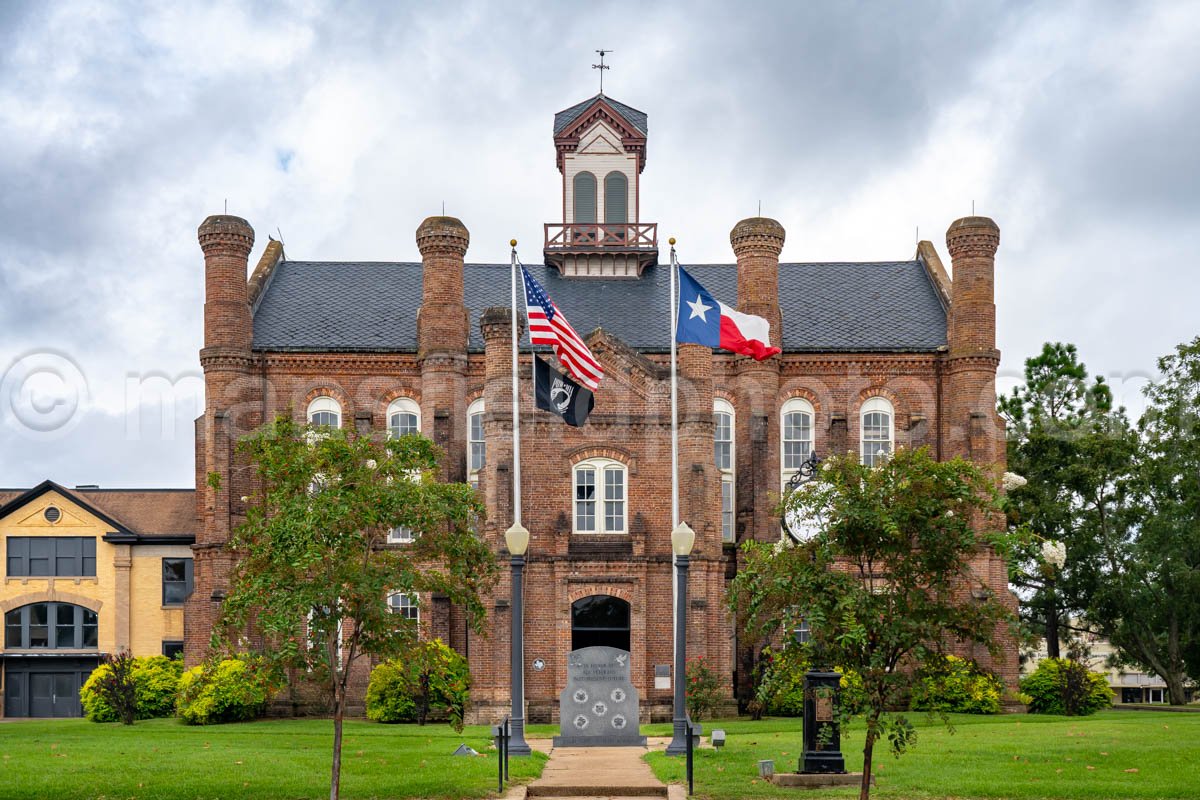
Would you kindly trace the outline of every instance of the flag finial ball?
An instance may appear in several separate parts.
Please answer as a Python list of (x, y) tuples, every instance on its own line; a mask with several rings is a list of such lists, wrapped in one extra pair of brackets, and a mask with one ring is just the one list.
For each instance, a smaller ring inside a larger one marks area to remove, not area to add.
[(515, 247), (516, 247), (517, 243), (517, 241), (515, 238), (510, 240), (510, 246)]
[(676, 244), (676, 240), (674, 237), (670, 237), (668, 241), (671, 246), (673, 246)]

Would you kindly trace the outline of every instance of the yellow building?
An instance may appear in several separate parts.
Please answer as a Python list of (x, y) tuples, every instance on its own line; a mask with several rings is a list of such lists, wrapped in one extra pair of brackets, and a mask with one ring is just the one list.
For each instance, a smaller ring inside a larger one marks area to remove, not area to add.
[(79, 689), (103, 655), (128, 650), (135, 656), (181, 653), (184, 636), (184, 601), (192, 590), (192, 553), (196, 524), (195, 493), (191, 490), (131, 490), (78, 487), (72, 491), (49, 481), (27, 490), (0, 490), (0, 549), (5, 554), (0, 599), (4, 628), (0, 675), (4, 717), (80, 717)]

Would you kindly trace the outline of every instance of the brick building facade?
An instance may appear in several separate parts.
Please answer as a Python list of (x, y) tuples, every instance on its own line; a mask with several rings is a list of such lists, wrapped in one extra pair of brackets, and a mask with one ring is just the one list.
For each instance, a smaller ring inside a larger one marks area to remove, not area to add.
[[(737, 222), (729, 235), (736, 264), (686, 266), (717, 297), (771, 321), (771, 342), (784, 352), (761, 363), (695, 345), (679, 346), (679, 455), (682, 517), (697, 533), (689, 580), (688, 650), (744, 684), (752, 665), (753, 649), (737, 644), (722, 600), (737, 566), (736, 542), (780, 538), (776, 506), (785, 480), (812, 448), (823, 454), (852, 451), (873, 459), (899, 446), (930, 446), (941, 459), (959, 455), (1003, 469), (1003, 427), (995, 412), (996, 349), (993, 286), (998, 227), (985, 217), (954, 221), (946, 234), (954, 280), (926, 241), (911, 260), (879, 263), (781, 263), (785, 229), (771, 218)], [(452, 217), (430, 217), (415, 229), (420, 263), (292, 262), (273, 239), (247, 281), (254, 231), (237, 216), (212, 216), (198, 230), (205, 266), (205, 415), (197, 421), (197, 510), (202, 522), (195, 548), (195, 589), (186, 611), (187, 656), (194, 661), (203, 653), (232, 566), (224, 543), (242, 517), (251, 478), (234, 460), (234, 441), (278, 412), (335, 424), (363, 435), (419, 430), (445, 449), (442, 478), (478, 484), (489, 514), (480, 534), (503, 556), (503, 532), (513, 521), (509, 264), (466, 264), (469, 230)], [(529, 268), (603, 363), (606, 375), (587, 425), (577, 430), (534, 408), (529, 379), (532, 347), (521, 345), (522, 521), (531, 532), (525, 583), (526, 694), (531, 722), (554, 719), (572, 644), (627, 642), (644, 716), (669, 716), (671, 689), (655, 688), (654, 667), (672, 664), (670, 518), (669, 269), (660, 263), (656, 224), (640, 221), (640, 175), (646, 164), (647, 115), (599, 94), (555, 116), (554, 139), (563, 185), (563, 221), (545, 225), (544, 265)], [(470, 634), (459, 611), (437, 596), (419, 598), (421, 624), (470, 658), (474, 713), (481, 720), (500, 716), (508, 703), (509, 587), (506, 569), (490, 603), (487, 637)], [(975, 567), (983, 585), (1008, 598), (1006, 566), (993, 552), (980, 552)], [(1016, 680), (1017, 657), (1015, 647), (995, 668), (1011, 686)], [(223, 476), (218, 490), (206, 485), (212, 471)]]

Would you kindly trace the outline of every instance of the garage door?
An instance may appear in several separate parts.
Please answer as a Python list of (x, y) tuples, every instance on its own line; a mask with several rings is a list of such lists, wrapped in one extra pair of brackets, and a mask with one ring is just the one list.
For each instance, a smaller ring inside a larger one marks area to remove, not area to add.
[(96, 659), (23, 659), (23, 663), (10, 660), (5, 666), (4, 713), (6, 717), (30, 717), (53, 718), (79, 717), (83, 714), (78, 692), (96, 664)]

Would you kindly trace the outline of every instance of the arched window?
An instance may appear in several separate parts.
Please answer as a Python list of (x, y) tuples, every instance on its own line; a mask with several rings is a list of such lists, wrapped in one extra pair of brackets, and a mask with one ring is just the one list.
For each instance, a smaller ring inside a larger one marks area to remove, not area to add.
[(98, 645), (98, 617), (96, 612), (73, 604), (54, 602), (33, 603), (10, 611), (5, 616), (5, 647), (11, 649), (95, 649)]
[(624, 224), (628, 222), (628, 180), (623, 173), (616, 171), (609, 173), (605, 179), (605, 224)]
[(575, 511), (575, 533), (626, 533), (626, 467), (619, 462), (602, 458), (595, 458), (578, 463), (574, 469)]
[(468, 442), (467, 447), (467, 465), (468, 483), (478, 489), (480, 471), (484, 468), (486, 457), (486, 442), (484, 436), (484, 419), (485, 407), (483, 399), (477, 399), (468, 406), (467, 417)]
[(307, 414), (309, 425), (336, 428), (341, 428), (341, 406), (334, 398), (327, 396), (319, 396), (309, 403)]
[(735, 539), (735, 471), (736, 467), (734, 437), (734, 408), (728, 401), (718, 398), (714, 402), (714, 461), (721, 479), (721, 519), (722, 541), (732, 543)]
[(793, 398), (784, 403), (781, 414), (781, 487), (785, 486), (804, 461), (809, 458), (814, 446), (814, 408), (808, 400), (801, 398)]
[(597, 182), (595, 176), (589, 172), (580, 172), (574, 177), (573, 186), (574, 207), (573, 222), (578, 223), (597, 223)]
[(571, 610), (572, 626), (572, 650), (593, 646), (606, 646), (628, 651), (630, 647), (630, 605), (622, 599), (606, 595), (593, 595), (573, 602)]
[(894, 413), (892, 405), (885, 397), (875, 396), (863, 403), (860, 412), (860, 445), (862, 464), (869, 466), (876, 466), (888, 458), (893, 451), (894, 433)]
[(416, 402), (410, 398), (401, 397), (393, 400), (388, 406), (387, 415), (388, 435), (392, 438), (397, 438), (401, 436), (420, 432), (420, 409)]

